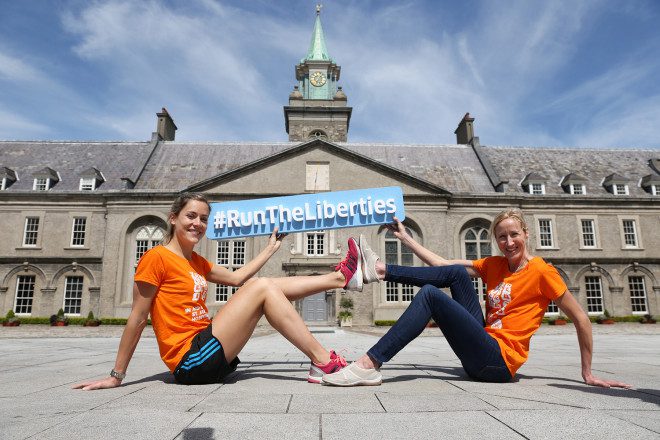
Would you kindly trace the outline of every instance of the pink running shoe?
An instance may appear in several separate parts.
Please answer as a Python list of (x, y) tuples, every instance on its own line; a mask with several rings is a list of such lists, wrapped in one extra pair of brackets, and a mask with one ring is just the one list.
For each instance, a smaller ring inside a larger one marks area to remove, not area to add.
[(340, 371), (342, 369), (347, 366), (347, 362), (342, 356), (337, 354), (334, 350), (330, 350), (330, 361), (324, 365), (320, 365), (313, 362), (311, 363), (308, 376), (308, 382), (313, 383), (321, 383), (324, 374), (329, 374)]
[(348, 251), (344, 260), (341, 261), (335, 268), (335, 270), (340, 270), (343, 275), (344, 275), (346, 282), (344, 289), (348, 291), (362, 291), (363, 287), (363, 274), (360, 261), (360, 249), (355, 239), (351, 237), (348, 240)]

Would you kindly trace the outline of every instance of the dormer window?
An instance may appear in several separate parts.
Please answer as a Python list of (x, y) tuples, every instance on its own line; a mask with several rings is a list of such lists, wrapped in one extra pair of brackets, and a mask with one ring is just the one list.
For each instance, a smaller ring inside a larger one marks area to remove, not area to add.
[(14, 170), (4, 167), (0, 167), (0, 190), (4, 191), (11, 186), (14, 182), (18, 180), (17, 175)]
[(35, 178), (33, 184), (33, 190), (38, 191), (46, 191), (50, 189), (50, 179), (48, 178)]
[(614, 195), (629, 195), (629, 190), (628, 185), (629, 179), (615, 173), (614, 173), (604, 178), (602, 184), (606, 190)]
[(616, 195), (628, 195), (628, 185), (624, 184), (616, 184), (614, 185), (613, 186), (613, 194)]
[(38, 191), (47, 191), (51, 189), (60, 180), (59, 175), (56, 171), (48, 167), (47, 167), (33, 174), (34, 179), (33, 184), (33, 190)]
[(540, 183), (533, 183), (529, 185), (529, 193), (532, 194), (537, 195), (541, 195), (545, 194), (545, 185)]
[(640, 180), (639, 185), (645, 191), (652, 195), (656, 196), (660, 195), (660, 176), (656, 174), (650, 174), (645, 176)]
[(530, 194), (535, 195), (545, 195), (545, 185), (546, 179), (542, 176), (536, 173), (531, 172), (520, 182), (521, 186), (524, 190)]
[(573, 195), (583, 195), (587, 193), (586, 186), (587, 180), (583, 177), (574, 173), (570, 173), (563, 177), (560, 183), (560, 185), (563, 189), (566, 192)]
[(80, 178), (79, 190), (84, 191), (92, 191), (96, 189), (96, 183), (94, 179), (90, 178)]
[(571, 184), (569, 185), (570, 193), (574, 195), (581, 195), (586, 194), (586, 190), (584, 185), (580, 183), (574, 183), (576, 184)]
[(92, 167), (81, 174), (79, 186), (79, 191), (93, 191), (97, 189), (99, 185), (105, 181), (105, 179), (101, 172), (97, 168)]

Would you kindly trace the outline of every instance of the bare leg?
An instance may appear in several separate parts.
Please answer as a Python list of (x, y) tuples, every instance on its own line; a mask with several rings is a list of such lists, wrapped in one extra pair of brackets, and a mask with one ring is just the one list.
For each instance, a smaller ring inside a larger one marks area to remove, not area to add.
[(343, 287), (346, 283), (345, 276), (339, 271), (317, 276), (301, 276), (274, 278), (270, 280), (280, 288), (286, 297), (290, 300), (297, 300), (313, 294), (329, 290)]
[(260, 317), (265, 315), (270, 324), (280, 333), (314, 362), (320, 364), (327, 364), (330, 360), (330, 355), (311, 334), (301, 318), (289, 300), (278, 286), (270, 280), (262, 278), (248, 282), (235, 293), (213, 319), (212, 328), (212, 333), (222, 344), (227, 359), (230, 363), (238, 354), (247, 342), (252, 334)]

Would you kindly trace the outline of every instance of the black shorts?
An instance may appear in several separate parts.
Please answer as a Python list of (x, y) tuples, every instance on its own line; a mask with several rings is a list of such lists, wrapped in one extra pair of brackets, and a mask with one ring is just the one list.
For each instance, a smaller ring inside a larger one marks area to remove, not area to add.
[(240, 361), (237, 356), (231, 363), (228, 363), (225, 357), (224, 350), (218, 339), (213, 336), (212, 331), (212, 325), (209, 323), (208, 327), (197, 334), (193, 338), (190, 350), (186, 353), (175, 369), (173, 374), (178, 383), (187, 385), (217, 383), (222, 382), (225, 377), (235, 370)]

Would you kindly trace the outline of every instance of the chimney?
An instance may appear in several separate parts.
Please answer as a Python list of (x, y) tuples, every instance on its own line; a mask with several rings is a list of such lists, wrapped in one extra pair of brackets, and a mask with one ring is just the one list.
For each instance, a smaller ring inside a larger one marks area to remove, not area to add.
[(157, 121), (157, 133), (159, 140), (171, 141), (175, 141), (175, 132), (177, 128), (172, 118), (164, 106), (161, 112), (157, 113), (158, 120)]
[(458, 144), (469, 144), (474, 137), (473, 123), (475, 119), (470, 117), (470, 113), (466, 113), (462, 119), (454, 133), (456, 134)]

